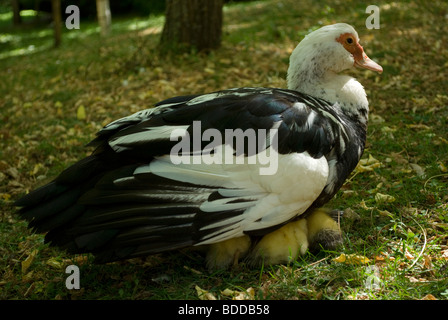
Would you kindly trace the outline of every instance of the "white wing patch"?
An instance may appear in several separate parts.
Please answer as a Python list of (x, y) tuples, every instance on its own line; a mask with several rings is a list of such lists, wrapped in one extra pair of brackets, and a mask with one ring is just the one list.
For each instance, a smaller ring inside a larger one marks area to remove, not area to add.
[(296, 102), (293, 104), (293, 108), (300, 112), (305, 111), (308, 109), (307, 105), (301, 102)]
[(147, 109), (141, 110), (133, 114), (116, 120), (106, 125), (102, 130), (112, 130), (116, 129), (120, 127), (125, 123), (138, 123), (142, 121), (150, 119), (152, 116), (160, 114), (164, 112), (170, 111), (172, 106), (181, 105), (183, 101), (179, 102), (160, 105), (156, 107)]
[(317, 114), (316, 113), (315, 111), (311, 111), (309, 115), (306, 122), (306, 126), (307, 128), (311, 128), (313, 124)]
[(218, 93), (212, 93), (201, 95), (192, 99), (185, 104), (187, 105), (193, 105), (202, 103), (216, 99), (220, 94), (220, 93), (216, 92)]
[(259, 171), (261, 164), (237, 163), (235, 158), (234, 164), (197, 164), (192, 160), (187, 164), (173, 164), (168, 155), (156, 158), (148, 165), (141, 166), (135, 170), (134, 175), (150, 172), (159, 176), (174, 180), (191, 183), (198, 185), (219, 187), (218, 191), (223, 198), (203, 202), (200, 209), (207, 214), (218, 212), (237, 210), (245, 210), (242, 214), (234, 216), (203, 227), (202, 230), (206, 230), (219, 227), (217, 231), (209, 233), (197, 245), (214, 243), (242, 235), (246, 232), (271, 227), (285, 222), (302, 213), (310, 206), (323, 190), (327, 181), (329, 173), (329, 166), (324, 156), (316, 160), (306, 152), (302, 153), (278, 154), (278, 171), (273, 175), (260, 175)]
[(109, 144), (114, 151), (119, 152), (124, 150), (131, 149), (133, 144), (149, 142), (163, 139), (167, 140), (174, 139), (178, 139), (184, 136), (189, 125), (181, 126), (168, 126), (164, 125), (166, 126), (148, 127), (141, 131), (118, 137), (109, 140)]

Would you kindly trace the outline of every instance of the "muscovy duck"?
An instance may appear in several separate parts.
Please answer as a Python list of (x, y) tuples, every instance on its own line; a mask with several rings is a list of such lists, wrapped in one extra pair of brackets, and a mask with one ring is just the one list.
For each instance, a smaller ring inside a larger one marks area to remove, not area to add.
[(51, 182), (29, 193), (16, 202), (21, 216), (38, 232), (47, 232), (46, 241), (74, 253), (92, 252), (100, 263), (152, 254), (189, 247), (208, 246), (207, 265), (211, 268), (225, 268), (244, 255), (250, 263), (282, 263), (304, 252), (314, 241), (329, 245), (341, 236), (336, 224), (327, 212), (319, 209), (333, 197), (360, 160), (365, 145), (368, 113), (368, 102), (362, 85), (353, 78), (339, 73), (354, 66), (382, 72), (382, 67), (368, 58), (360, 44), (357, 32), (349, 24), (339, 23), (320, 28), (306, 36), (293, 51), (287, 75), (288, 89), (270, 88), (237, 88), (205, 94), (175, 97), (161, 102), (154, 107), (115, 121), (105, 126), (89, 145), (96, 148), (91, 155), (70, 166)]

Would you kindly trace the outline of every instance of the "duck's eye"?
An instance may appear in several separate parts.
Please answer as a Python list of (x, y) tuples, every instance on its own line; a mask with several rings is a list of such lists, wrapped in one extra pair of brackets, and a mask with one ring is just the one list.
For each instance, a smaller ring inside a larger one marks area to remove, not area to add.
[(349, 37), (346, 39), (346, 41), (348, 44), (352, 44), (353, 42), (353, 38)]

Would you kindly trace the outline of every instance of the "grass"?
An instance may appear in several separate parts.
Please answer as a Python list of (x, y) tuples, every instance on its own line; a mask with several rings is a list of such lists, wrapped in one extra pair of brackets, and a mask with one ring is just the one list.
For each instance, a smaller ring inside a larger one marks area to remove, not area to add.
[[(81, 21), (81, 30), (64, 30), (62, 47), (52, 50), (52, 34), (46, 26), (33, 25), (15, 29), (9, 26), (7, 13), (0, 14), (1, 39), (0, 64), (3, 71), (0, 75), (0, 204), (0, 299), (198, 299), (197, 286), (219, 299), (229, 299), (250, 288), (252, 298), (267, 299), (446, 299), (448, 295), (448, 197), (446, 192), (448, 183), (448, 76), (443, 70), (448, 62), (446, 16), (448, 8), (444, 1), (433, 1), (431, 8), (419, 1), (380, 2), (380, 30), (366, 30), (365, 3), (347, 0), (342, 3), (282, 0), (241, 3), (225, 6), (222, 48), (208, 55), (190, 53), (159, 56), (156, 49), (164, 17), (134, 18), (114, 17), (111, 37), (101, 39), (95, 22)], [(201, 253), (193, 251), (178, 252), (104, 265), (94, 265), (90, 256), (70, 256), (43, 243), (43, 237), (32, 233), (16, 215), (12, 203), (20, 195), (52, 179), (64, 168), (90, 152), (83, 147), (103, 125), (115, 119), (147, 107), (158, 101), (176, 95), (199, 93), (240, 86), (261, 86), (284, 87), (289, 54), (304, 35), (322, 25), (343, 21), (354, 25), (369, 56), (384, 67), (382, 76), (368, 71), (352, 71), (367, 89), (371, 107), (368, 142), (362, 163), (328, 206), (346, 211), (340, 225), (344, 233), (344, 247), (336, 252), (309, 253), (287, 266), (274, 266), (253, 270), (242, 264), (228, 271), (210, 273), (205, 269)], [(81, 290), (67, 290), (65, 267), (73, 263), (80, 267)], [(368, 264), (336, 262), (341, 253), (368, 258)], [(379, 288), (370, 290), (366, 284), (372, 277), (372, 269), (379, 278)], [(78, 119), (77, 111), (81, 105), (85, 107), (86, 119)], [(234, 290), (230, 296), (225, 294), (225, 289)]]

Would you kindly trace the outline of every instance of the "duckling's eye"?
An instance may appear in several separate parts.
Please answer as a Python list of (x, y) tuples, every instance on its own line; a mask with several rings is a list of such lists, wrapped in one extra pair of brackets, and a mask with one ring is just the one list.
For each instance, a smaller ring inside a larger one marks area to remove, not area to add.
[(352, 44), (353, 42), (353, 38), (349, 37), (346, 39), (346, 41), (348, 44)]

